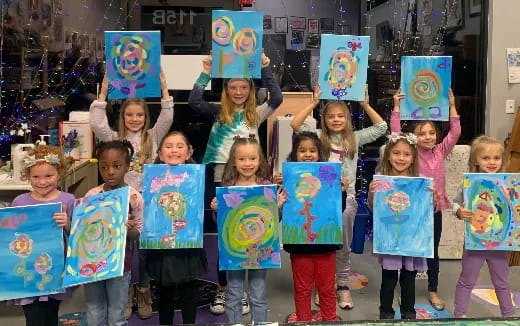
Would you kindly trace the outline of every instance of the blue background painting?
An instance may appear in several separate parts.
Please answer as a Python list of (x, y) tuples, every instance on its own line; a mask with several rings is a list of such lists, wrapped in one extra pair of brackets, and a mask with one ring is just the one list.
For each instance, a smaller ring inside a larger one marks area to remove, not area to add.
[(466, 209), (474, 211), (474, 215), (471, 222), (465, 221), (465, 248), (473, 250), (495, 250), (520, 251), (520, 216), (517, 208), (520, 204), (520, 174), (508, 173), (466, 173), (464, 176), (464, 201)]
[[(62, 285), (62, 275), (64, 268), (64, 256), (63, 229), (58, 227), (53, 219), (54, 213), (61, 212), (61, 203), (29, 206), (12, 207), (0, 209), (0, 300), (23, 298), (64, 292)], [(14, 240), (22, 241), (23, 235), (27, 235), (32, 241), (32, 250), (24, 253), (24, 259), (18, 256), (10, 250), (10, 245)], [(52, 258), (52, 266), (40, 264), (39, 273), (35, 267), (38, 257), (47, 257), (45, 253)], [(16, 264), (19, 268), (18, 277), (14, 271)]]
[(267, 186), (233, 187), (216, 187), (219, 258), (219, 270), (236, 270), (270, 268), (281, 268), (279, 236), (279, 219), (277, 199), (277, 185), (265, 185)]
[(400, 116), (402, 120), (432, 120), (445, 121), (449, 120), (449, 108), (448, 91), (451, 86), (452, 57), (448, 56), (403, 56), (401, 64), (401, 82), (400, 86), (401, 90), (406, 96), (400, 103)]
[(160, 72), (160, 66), (161, 44), (160, 31), (105, 31), (105, 38), (106, 64), (106, 69), (109, 80), (109, 88), (108, 99), (161, 97), (161, 89), (159, 76)]
[(319, 77), (318, 81), (322, 92), (319, 99), (351, 100), (360, 101), (365, 100), (365, 88), (367, 77), (368, 59), (370, 36), (357, 36), (343, 35), (321, 34), (320, 62)]
[[(287, 191), (289, 198), (283, 206), (283, 243), (290, 244), (343, 244), (342, 231), (341, 176), (341, 162), (283, 162), (283, 187)], [(307, 222), (307, 213), (317, 218), (311, 222), (311, 228), (307, 233), (304, 227)], [(305, 212), (305, 202), (310, 204), (308, 212)]]
[(395, 177), (375, 175), (373, 180), (379, 180), (379, 186), (375, 193), (373, 201), (374, 237), (374, 253), (429, 258), (433, 258), (433, 192), (427, 188), (433, 185), (432, 179), (427, 178)]
[(123, 187), (114, 190), (93, 195), (76, 200), (74, 209), (67, 253), (64, 286), (66, 287), (118, 277), (123, 275), (127, 228), (126, 223), (128, 216), (130, 192), (128, 187)]
[(216, 10), (212, 10), (212, 77), (217, 78), (261, 78), (261, 67), (263, 31), (263, 13), (259, 12)]
[[(143, 185), (144, 211), (144, 227), (140, 239), (140, 249), (147, 249), (198, 248), (203, 248), (204, 189), (205, 183), (205, 165), (185, 164), (174, 166), (163, 164), (145, 164), (144, 169)], [(175, 208), (167, 211), (164, 207)], [(166, 213), (169, 212), (170, 218)]]

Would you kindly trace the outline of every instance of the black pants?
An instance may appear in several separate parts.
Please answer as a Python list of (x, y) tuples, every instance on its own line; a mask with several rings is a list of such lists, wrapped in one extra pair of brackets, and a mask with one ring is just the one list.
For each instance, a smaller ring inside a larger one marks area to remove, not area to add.
[(439, 265), (439, 260), (438, 251), (442, 230), (442, 213), (443, 212), (439, 211), (434, 214), (434, 258), (428, 258), (427, 261), (428, 271), (427, 269), (428, 281), (428, 292), (437, 292), (438, 285)]
[(390, 270), (382, 269), (382, 279), (380, 293), (380, 315), (393, 315), (394, 311), (392, 307), (394, 296), (394, 292), (398, 279), (401, 287), (401, 311), (402, 319), (415, 319), (415, 311), (414, 307), (415, 303), (415, 278), (418, 271), (409, 271), (401, 268), (400, 278), (397, 270)]
[(162, 325), (173, 325), (174, 312), (175, 308), (180, 308), (182, 314), (183, 324), (195, 324), (198, 300), (197, 299), (197, 290), (195, 280), (184, 282), (172, 285), (160, 285), (159, 292), (159, 303), (158, 307), (159, 317), (159, 323)]
[(59, 309), (60, 301), (53, 299), (49, 299), (49, 301), (36, 301), (30, 304), (22, 306), (24, 313), (26, 321), (26, 326), (54, 326), (58, 325), (58, 313)]

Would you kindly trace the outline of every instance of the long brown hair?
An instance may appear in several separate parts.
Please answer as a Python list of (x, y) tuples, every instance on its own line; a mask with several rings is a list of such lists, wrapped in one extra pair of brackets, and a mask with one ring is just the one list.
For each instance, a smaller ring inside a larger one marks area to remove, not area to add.
[(119, 118), (119, 127), (118, 138), (122, 141), (126, 139), (128, 132), (124, 120), (124, 115), (127, 107), (131, 105), (138, 105), (142, 107), (145, 113), (145, 120), (144, 125), (140, 132), (141, 132), (140, 143), (140, 149), (136, 152), (138, 156), (138, 160), (141, 165), (147, 163), (152, 163), (153, 146), (151, 136), (147, 132), (150, 127), (150, 117), (149, 110), (146, 103), (144, 99), (130, 98), (125, 100), (121, 107)]
[(346, 122), (345, 129), (341, 133), (342, 144), (341, 145), (343, 149), (347, 151), (347, 155), (352, 161), (357, 150), (353, 127), (351, 117), (350, 111), (345, 103), (341, 101), (329, 101), (325, 106), (323, 112), (321, 116), (321, 122), (322, 132), (320, 137), (323, 147), (323, 152), (327, 161), (330, 155), (331, 145), (331, 133), (332, 133), (326, 124), (326, 115), (331, 108), (335, 107), (339, 107), (344, 111), (345, 115)]
[[(256, 111), (256, 101), (255, 88), (252, 79), (242, 79), (247, 82), (250, 88), (250, 92), (248, 97), (244, 105), (244, 119), (247, 125), (251, 128), (256, 128), (258, 125), (259, 117)], [(231, 80), (224, 80), (224, 89), (221, 94), (221, 109), (219, 115), (219, 122), (225, 124), (229, 125), (233, 124), (234, 120), (235, 105), (232, 101), (230, 97), (227, 92), (228, 85)]]
[(383, 156), (380, 162), (376, 168), (377, 173), (383, 175), (392, 175), (392, 167), (389, 161), (390, 154), (392, 150), (397, 144), (402, 143), (407, 145), (410, 147), (412, 154), (412, 162), (408, 170), (408, 176), (413, 177), (418, 177), (419, 175), (418, 153), (415, 144), (410, 143), (404, 136), (394, 141), (389, 141), (386, 145), (384, 151)]
[(256, 139), (252, 138), (247, 138), (237, 137), (234, 142), (230, 150), (228, 161), (225, 163), (222, 179), (222, 185), (229, 186), (235, 184), (239, 177), (239, 174), (236, 168), (236, 151), (238, 147), (246, 145), (254, 145), (257, 149), (259, 157), (259, 166), (255, 174), (257, 184), (263, 180), (269, 180), (269, 175), (267, 162), (264, 156), (260, 145)]
[(468, 162), (469, 172), (472, 173), (477, 173), (481, 172), (477, 162), (477, 157), (479, 153), (483, 148), (484, 146), (489, 145), (493, 145), (498, 146), (502, 154), (502, 164), (498, 172), (505, 172), (508, 162), (508, 157), (507, 153), (504, 148), (503, 144), (496, 139), (496, 138), (484, 135), (482, 135), (477, 137), (472, 141), (471, 145), (470, 154)]

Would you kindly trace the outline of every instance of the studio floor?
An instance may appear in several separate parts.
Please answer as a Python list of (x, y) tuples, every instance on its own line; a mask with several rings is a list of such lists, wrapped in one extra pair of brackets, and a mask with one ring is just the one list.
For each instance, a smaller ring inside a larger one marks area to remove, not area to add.
[[(351, 310), (342, 310), (338, 308), (338, 314), (344, 321), (355, 320), (372, 320), (378, 318), (380, 276), (380, 267), (372, 253), (371, 242), (367, 240), (365, 248), (365, 254), (361, 255), (354, 254), (352, 258), (352, 269), (360, 274), (352, 274), (351, 284), (358, 289), (352, 291), (355, 307)], [(283, 251), (282, 258), (282, 269), (269, 271), (267, 277), (270, 321), (284, 321), (289, 313), (294, 311), (292, 280), (289, 255)], [(460, 271), (460, 260), (441, 260), (440, 286), (439, 290), (447, 305), (446, 311), (438, 313), (429, 308), (427, 297), (427, 279), (420, 279), (416, 280), (416, 303), (421, 314), (434, 317), (447, 317), (446, 313), (452, 314), (455, 288)], [(473, 293), (469, 308), (468, 317), (500, 317), (500, 310), (493, 303), (496, 299), (491, 291), (487, 289), (491, 286), (488, 270), (485, 266), (481, 272), (478, 287)], [(0, 325), (7, 325), (12, 326), (25, 325), (22, 309), (18, 307), (8, 306), (4, 302), (0, 302)], [(78, 288), (72, 299), (61, 304), (60, 314), (85, 311), (82, 288)], [(205, 236), (205, 242), (210, 268), (207, 275), (207, 280), (216, 281), (215, 263), (215, 249), (211, 249), (216, 243), (215, 236)], [(510, 271), (510, 284), (515, 306), (520, 307), (520, 267), (512, 267)], [(225, 315), (217, 316), (210, 314), (208, 306), (199, 308), (197, 323), (205, 324), (210, 323), (223, 323), (227, 321)], [(149, 320), (139, 320), (135, 312), (129, 321), (129, 325), (158, 325), (158, 318), (156, 312)], [(175, 319), (176, 323), (180, 323), (180, 313), (176, 313)], [(250, 322), (250, 315), (245, 315), (244, 322)], [(516, 317), (520, 317), (520, 310), (517, 310)], [(397, 309), (397, 298), (393, 307)]]

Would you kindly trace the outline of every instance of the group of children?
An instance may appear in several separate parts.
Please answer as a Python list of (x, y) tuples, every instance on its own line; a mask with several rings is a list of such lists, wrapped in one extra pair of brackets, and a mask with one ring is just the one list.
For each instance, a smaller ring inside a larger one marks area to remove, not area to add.
[[(303, 123), (317, 105), (320, 90), (316, 87), (314, 101), (298, 113), (290, 123), (295, 132), (288, 161), (307, 162), (334, 161), (342, 163), (343, 207), (343, 245), (284, 245), (283, 249), (290, 253), (293, 278), (296, 321), (337, 320), (336, 305), (348, 310), (354, 306), (348, 283), (353, 222), (356, 214), (355, 183), (359, 147), (386, 134), (387, 124), (370, 105), (368, 95), (359, 104), (374, 125), (354, 131), (348, 106), (343, 101), (331, 101), (326, 104), (321, 115), (321, 130), (313, 130)], [(125, 325), (130, 312), (127, 303), (133, 299), (134, 291), (130, 284), (131, 256), (143, 225), (142, 173), (143, 165), (156, 163), (174, 165), (193, 163), (193, 147), (182, 132), (169, 132), (173, 117), (173, 99), (169, 96), (165, 76), (161, 72), (162, 109), (156, 124), (151, 129), (149, 112), (143, 99), (129, 99), (122, 105), (118, 133), (110, 128), (105, 112), (108, 80), (103, 81), (98, 100), (92, 103), (90, 111), (91, 124), (95, 134), (101, 141), (95, 152), (103, 184), (90, 190), (86, 196), (130, 185), (131, 195), (124, 274), (120, 277), (84, 285), (88, 325)], [(390, 123), (392, 133), (377, 168), (377, 174), (397, 176), (421, 176), (433, 178), (435, 199), (434, 234), (435, 259), (384, 255), (379, 256), (382, 272), (379, 310), (381, 319), (394, 318), (393, 302), (394, 290), (398, 280), (401, 286), (400, 314), (406, 319), (415, 319), (415, 278), (418, 271), (428, 270), (429, 300), (434, 308), (442, 310), (445, 304), (438, 294), (439, 259), (438, 248), (442, 227), (441, 211), (450, 205), (445, 191), (444, 160), (455, 145), (460, 135), (460, 123), (453, 94), (449, 91), (450, 131), (442, 141), (438, 142), (440, 133), (433, 122), (427, 121), (417, 124), (411, 133), (400, 133), (399, 102), (405, 95), (398, 91), (394, 97), (394, 108)], [(190, 95), (189, 103), (194, 110), (214, 121), (203, 162), (213, 170), (215, 186), (249, 186), (276, 183), (281, 185), (278, 195), (279, 206), (287, 200), (287, 194), (283, 191), (282, 176), (278, 174), (271, 179), (267, 164), (258, 141), (258, 126), (282, 103), (282, 93), (269, 68), (269, 58), (262, 56), (262, 82), (270, 91), (268, 102), (257, 105), (253, 80), (236, 78), (225, 80), (220, 105), (204, 102), (203, 91), (210, 79), (211, 57), (203, 59), (203, 70)], [(181, 309), (184, 323), (196, 323), (197, 299), (195, 278), (202, 278), (208, 268), (204, 249), (172, 249), (168, 250), (139, 250), (139, 282), (136, 293), (144, 294), (143, 307), (150, 304), (149, 277), (158, 282), (159, 319), (160, 325), (172, 325), (175, 307)], [(33, 191), (19, 196), (13, 201), (12, 206), (60, 202), (64, 211), (53, 216), (58, 227), (62, 227), (67, 241), (74, 202), (73, 196), (59, 190), (59, 181), (66, 171), (62, 151), (52, 146), (36, 146), (28, 155), (25, 166)], [(245, 305), (244, 282), (247, 273), (248, 291), (253, 323), (267, 322), (266, 269), (219, 272), (219, 289), (211, 310), (216, 313), (226, 312), (230, 323), (241, 323)], [(513, 309), (509, 293), (507, 255), (502, 251), (479, 251), (465, 250), (462, 260), (462, 271), (455, 294), (455, 316), (463, 318), (466, 314), (471, 290), (475, 285), (482, 263), (487, 260), (503, 317), (512, 316)], [(506, 165), (504, 148), (496, 139), (481, 135), (472, 142), (469, 166), (471, 172), (494, 173), (503, 171)], [(28, 325), (56, 325), (60, 301), (70, 298), (73, 289), (62, 294), (16, 300), (15, 304), (22, 305)], [(457, 200), (453, 208), (459, 218), (470, 221), (475, 214), (465, 209), (462, 200)], [(312, 289), (315, 284), (317, 292), (314, 302), (320, 306), (320, 317), (311, 313)], [(368, 205), (372, 205), (374, 191), (378, 184), (374, 180), (369, 187)], [(214, 198), (209, 206), (215, 210), (218, 204)], [(150, 308), (141, 313), (146, 316), (152, 313)], [(283, 215), (281, 220), (295, 218)]]

